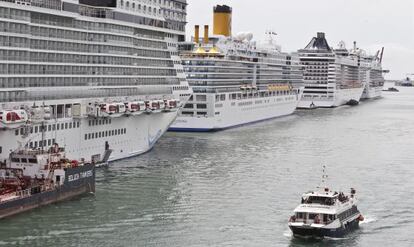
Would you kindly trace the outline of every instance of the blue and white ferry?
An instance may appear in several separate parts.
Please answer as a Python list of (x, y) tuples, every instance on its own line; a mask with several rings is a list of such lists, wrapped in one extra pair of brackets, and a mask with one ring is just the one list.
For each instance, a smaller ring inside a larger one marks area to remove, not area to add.
[(301, 203), (294, 211), (294, 215), (290, 217), (288, 225), (295, 237), (316, 238), (332, 237), (339, 238), (359, 227), (359, 223), (364, 220), (364, 219), (357, 207), (358, 201), (356, 197), (356, 190), (352, 188), (349, 194), (345, 194), (341, 192), (332, 191), (327, 187), (323, 187), (316, 191), (308, 192), (302, 195)]

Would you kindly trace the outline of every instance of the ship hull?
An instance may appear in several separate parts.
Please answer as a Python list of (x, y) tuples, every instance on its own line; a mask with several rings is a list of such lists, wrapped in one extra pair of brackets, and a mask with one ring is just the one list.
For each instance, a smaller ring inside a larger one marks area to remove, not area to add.
[(367, 87), (364, 91), (362, 97), (360, 98), (364, 100), (371, 99), (376, 99), (381, 97), (382, 96), (382, 92), (383, 88), (382, 86), (380, 87)]
[(331, 108), (341, 106), (346, 104), (352, 100), (359, 102), (361, 98), (364, 89), (365, 88), (361, 87), (359, 88), (343, 89), (339, 89), (334, 92), (334, 96), (330, 98), (324, 98), (320, 97), (314, 98), (308, 97), (308, 95), (304, 94), (298, 105), (298, 108), (302, 109), (325, 108)]
[(83, 194), (94, 193), (95, 191), (95, 166), (91, 164), (80, 167), (70, 169), (66, 171), (65, 180), (64, 184), (52, 190), (30, 195), (30, 196), (0, 203), (0, 219), (3, 218), (8, 217), (50, 204), (70, 199)]
[(295, 110), (297, 106), (299, 96), (295, 95), (289, 95), (287, 96), (280, 96), (276, 97), (242, 100), (236, 104), (231, 101), (225, 101), (220, 108), (216, 107), (215, 111), (220, 114), (210, 117), (197, 117), (179, 116), (175, 122), (170, 127), (169, 131), (180, 132), (205, 132), (218, 131), (259, 122), (284, 116), (291, 115)]
[(345, 236), (347, 234), (359, 228), (359, 221), (358, 219), (354, 219), (353, 221), (348, 222), (346, 226), (343, 226), (335, 228), (314, 227), (310, 226), (303, 225), (301, 226), (294, 226), (290, 225), (289, 227), (295, 237), (304, 238), (323, 238), (327, 237), (334, 238), (341, 238)]
[[(0, 146), (5, 150), (17, 150), (19, 143), (36, 148), (43, 148), (46, 150), (52, 146), (54, 142), (58, 143), (65, 148), (67, 157), (76, 160), (84, 159), (88, 161), (93, 160), (97, 162), (109, 162), (142, 154), (150, 150), (165, 132), (177, 116), (177, 112), (159, 112), (161, 113), (142, 114), (138, 116), (130, 116), (124, 115), (117, 118), (83, 118), (79, 119), (69, 118), (64, 118), (45, 121), (44, 124), (46, 130), (43, 134), (35, 131), (25, 138), (18, 130), (10, 129), (4, 129), (0, 130)], [(0, 153), (0, 160), (5, 160), (9, 157), (7, 152)], [(35, 130), (40, 128), (41, 124), (31, 126)], [(45, 145), (40, 146), (42, 139)], [(106, 155), (108, 148), (111, 152)]]

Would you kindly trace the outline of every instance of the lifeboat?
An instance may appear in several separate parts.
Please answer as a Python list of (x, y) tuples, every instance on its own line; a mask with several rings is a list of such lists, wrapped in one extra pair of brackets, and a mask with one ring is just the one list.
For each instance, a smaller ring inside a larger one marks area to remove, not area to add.
[(134, 115), (138, 115), (143, 113), (146, 109), (146, 107), (145, 102), (139, 101), (135, 102), (129, 102), (125, 104), (126, 106), (126, 110), (128, 114)]
[(102, 114), (102, 116), (106, 116), (116, 118), (114, 117), (119, 117), (126, 113), (126, 108), (125, 104), (121, 103), (106, 103), (108, 104), (103, 104), (100, 106), (100, 110)]
[(180, 101), (175, 99), (171, 99), (169, 100), (165, 100), (165, 111), (176, 111), (179, 107), (179, 103)]
[(29, 120), (28, 113), (24, 110), (8, 110), (4, 111), (0, 111), (0, 122), (3, 128), (8, 128), (13, 129), (18, 128), (22, 126)]
[(153, 100), (149, 101), (146, 101), (146, 112), (149, 113), (154, 113), (161, 112), (162, 110), (160, 105), (160, 101), (158, 100)]

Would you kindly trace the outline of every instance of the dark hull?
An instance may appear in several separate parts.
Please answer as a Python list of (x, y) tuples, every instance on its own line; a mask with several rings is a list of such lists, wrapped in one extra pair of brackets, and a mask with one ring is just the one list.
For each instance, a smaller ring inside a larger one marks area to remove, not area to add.
[(24, 212), (36, 208), (60, 201), (67, 200), (86, 193), (91, 193), (95, 192), (95, 169), (94, 165), (86, 165), (84, 166), (70, 169), (66, 171), (65, 178), (65, 183), (61, 186), (53, 190), (35, 194), (32, 194), (31, 196), (2, 203), (0, 203), (0, 219)]
[(313, 238), (322, 238), (326, 237), (337, 238), (342, 238), (347, 234), (354, 230), (359, 228), (359, 220), (357, 219), (348, 223), (347, 223), (345, 227), (342, 227), (334, 229), (312, 228), (314, 227), (296, 227), (290, 226), (291, 231), (292, 231), (294, 236), (296, 237)]

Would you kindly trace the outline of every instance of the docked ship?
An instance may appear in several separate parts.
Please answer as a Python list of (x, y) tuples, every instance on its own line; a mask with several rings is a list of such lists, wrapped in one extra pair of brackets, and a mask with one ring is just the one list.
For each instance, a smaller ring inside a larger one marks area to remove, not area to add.
[(0, 0), (0, 160), (7, 159), (11, 151), (21, 146), (36, 149), (47, 149), (55, 143), (59, 143), (65, 147), (67, 158), (78, 160), (84, 158), (96, 162), (106, 162), (138, 155), (150, 150), (175, 119), (180, 108), (188, 99), (191, 94), (178, 53), (178, 42), (185, 40), (186, 0), (145, 1), (117, 0)]
[[(325, 37), (325, 33), (318, 33), (309, 43), (304, 49), (299, 50), (300, 61), (304, 68), (304, 79), (305, 87), (304, 92), (297, 108), (308, 108), (306, 109), (333, 107), (344, 105), (352, 101), (358, 103), (362, 96), (364, 89), (368, 87), (367, 94), (371, 97), (375, 97), (379, 88), (383, 82), (380, 77), (382, 72), (379, 65), (374, 65), (373, 59), (367, 57), (364, 51), (356, 47), (356, 43), (354, 43), (354, 48), (350, 50), (346, 48), (345, 43), (341, 41), (337, 49), (330, 47)], [(372, 76), (372, 89), (370, 86), (370, 76)]]
[(296, 108), (303, 88), (302, 73), (297, 54), (290, 54), (281, 51), (281, 47), (275, 44), (273, 37), (275, 32), (268, 32), (268, 40), (263, 45), (253, 41), (253, 35), (249, 33), (241, 33), (232, 37), (232, 8), (225, 5), (219, 5), (214, 8), (213, 36), (209, 34), (209, 25), (204, 26), (204, 39), (200, 39), (200, 27), (196, 25), (193, 42), (183, 43), (180, 47), (180, 53), (187, 79), (194, 92), (178, 117), (171, 127), (170, 131), (191, 131), (200, 132), (215, 131), (292, 114)]
[(23, 148), (12, 152), (9, 159), (0, 164), (0, 219), (53, 203), (72, 198), (84, 194), (95, 192), (95, 165), (90, 162), (71, 160), (67, 159), (65, 153), (64, 149), (55, 144), (46, 150)]
[(360, 222), (364, 220), (364, 218), (357, 207), (356, 189), (351, 189), (349, 196), (341, 192), (335, 192), (326, 187), (317, 190), (306, 193), (302, 195), (301, 203), (294, 211), (294, 215), (290, 217), (288, 224), (295, 237), (314, 238), (334, 237), (335, 238), (342, 237), (353, 230), (358, 228)]
[(372, 65), (367, 72), (368, 84), (367, 82), (364, 89), (363, 94), (361, 99), (374, 99), (382, 97), (382, 92), (384, 87), (385, 81), (383, 74), (388, 72), (385, 70), (383, 70), (382, 65), (383, 56), (384, 52), (384, 47), (382, 50), (377, 52), (375, 56), (368, 56), (366, 55), (361, 57), (368, 63)]

